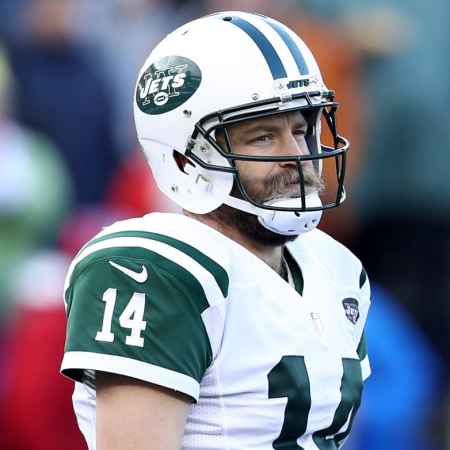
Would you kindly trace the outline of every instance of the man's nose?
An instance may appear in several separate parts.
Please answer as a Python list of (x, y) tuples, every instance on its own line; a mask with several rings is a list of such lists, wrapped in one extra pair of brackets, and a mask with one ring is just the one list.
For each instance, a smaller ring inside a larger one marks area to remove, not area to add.
[[(304, 136), (295, 135), (291, 133), (287, 133), (284, 137), (283, 141), (283, 148), (281, 154), (287, 156), (305, 156), (309, 154), (309, 150)], [(296, 165), (296, 161), (288, 161), (280, 163), (282, 165)], [(310, 161), (302, 163), (305, 164), (311, 163)]]

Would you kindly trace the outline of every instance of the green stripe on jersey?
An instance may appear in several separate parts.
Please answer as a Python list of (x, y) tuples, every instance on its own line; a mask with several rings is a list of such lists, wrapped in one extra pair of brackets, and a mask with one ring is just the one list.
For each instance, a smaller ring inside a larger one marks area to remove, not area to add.
[(357, 352), (358, 356), (361, 361), (367, 356), (367, 346), (365, 334), (365, 331), (363, 331), (360, 341), (357, 348)]
[[(115, 247), (100, 249), (82, 260), (82, 269), (75, 272), (67, 292), (68, 302), (68, 325), (65, 352), (85, 352), (111, 355), (135, 360), (165, 368), (191, 377), (199, 382), (212, 360), (211, 345), (201, 315), (210, 306), (202, 284), (189, 270), (151, 250), (138, 247)], [(116, 267), (119, 265), (139, 274), (146, 267), (148, 278), (143, 282), (137, 281)], [(80, 379), (83, 371), (71, 371), (70, 377)]]
[(158, 233), (142, 231), (124, 231), (113, 233), (94, 239), (86, 244), (80, 252), (95, 244), (109, 239), (123, 237), (135, 237), (144, 238), (164, 243), (184, 253), (193, 259), (201, 265), (213, 275), (224, 297), (228, 296), (229, 279), (228, 275), (224, 268), (212, 259), (197, 249), (186, 243), (177, 239), (164, 235)]
[(283, 253), (285, 260), (288, 265), (291, 272), (295, 288), (297, 292), (301, 295), (303, 295), (304, 283), (303, 275), (300, 266), (290, 253), (287, 248), (284, 248)]

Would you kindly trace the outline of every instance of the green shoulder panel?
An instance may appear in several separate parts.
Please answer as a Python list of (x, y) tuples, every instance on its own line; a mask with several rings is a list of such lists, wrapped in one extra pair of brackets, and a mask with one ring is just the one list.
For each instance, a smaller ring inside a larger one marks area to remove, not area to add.
[(228, 296), (229, 278), (225, 269), (215, 261), (194, 247), (184, 242), (169, 236), (157, 233), (142, 231), (134, 231), (130, 230), (111, 233), (92, 240), (86, 244), (80, 252), (97, 243), (116, 238), (126, 237), (127, 238), (142, 238), (166, 244), (182, 252), (194, 260), (211, 273), (219, 287), (224, 297)]
[[(89, 352), (129, 358), (165, 368), (190, 376), (199, 382), (212, 359), (210, 342), (200, 314), (209, 306), (203, 287), (189, 270), (151, 250), (139, 247), (107, 247), (93, 252), (77, 264), (66, 292), (68, 324), (65, 352)], [(71, 371), (70, 376), (77, 378), (81, 373), (75, 374)]]

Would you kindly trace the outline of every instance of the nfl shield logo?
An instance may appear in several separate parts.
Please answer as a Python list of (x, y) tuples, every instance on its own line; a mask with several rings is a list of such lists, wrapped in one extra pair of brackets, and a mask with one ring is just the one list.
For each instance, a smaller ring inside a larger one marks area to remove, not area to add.
[(360, 315), (359, 313), (358, 302), (356, 299), (352, 298), (345, 298), (342, 302), (345, 312), (347, 318), (355, 325), (358, 320)]

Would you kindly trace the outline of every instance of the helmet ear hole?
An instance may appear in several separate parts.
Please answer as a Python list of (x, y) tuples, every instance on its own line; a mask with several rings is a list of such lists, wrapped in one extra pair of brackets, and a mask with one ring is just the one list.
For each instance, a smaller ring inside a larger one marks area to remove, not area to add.
[(179, 152), (174, 149), (173, 152), (173, 157), (178, 168), (178, 169), (184, 173), (187, 173), (185, 169), (186, 165), (188, 164), (194, 167), (195, 167), (195, 164), (183, 154)]

